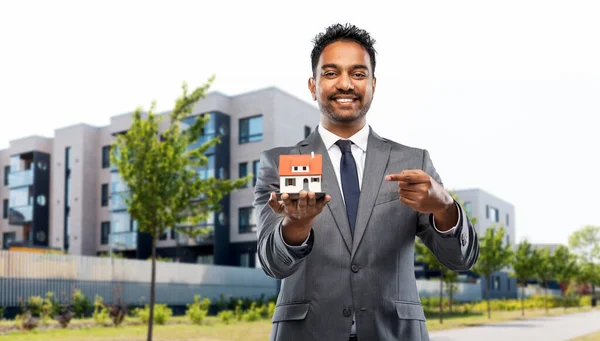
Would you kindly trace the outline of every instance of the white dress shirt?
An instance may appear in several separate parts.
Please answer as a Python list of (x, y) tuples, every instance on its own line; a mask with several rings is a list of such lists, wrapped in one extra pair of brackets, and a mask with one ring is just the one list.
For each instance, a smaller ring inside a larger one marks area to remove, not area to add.
[[(351, 151), (356, 163), (359, 183), (359, 188), (362, 188), (362, 182), (365, 164), (370, 128), (366, 123), (364, 127), (348, 139), (352, 141)], [(344, 139), (327, 130), (321, 125), (319, 123), (318, 128), (319, 134), (327, 150), (334, 169), (342, 197), (343, 199), (342, 182), (341, 182), (340, 167), (342, 153), (340, 149), (335, 143), (340, 139)], [(302, 245), (294, 246), (286, 245), (290, 250), (297, 251), (303, 250), (307, 245), (308, 237)], [(440, 231), (436, 228), (434, 219), (434, 228), (440, 233), (451, 234), (457, 229), (457, 224), (448, 231)], [(351, 335), (356, 335), (356, 329), (353, 316), (353, 322), (351, 328)], [(285, 242), (282, 234), (282, 240)]]

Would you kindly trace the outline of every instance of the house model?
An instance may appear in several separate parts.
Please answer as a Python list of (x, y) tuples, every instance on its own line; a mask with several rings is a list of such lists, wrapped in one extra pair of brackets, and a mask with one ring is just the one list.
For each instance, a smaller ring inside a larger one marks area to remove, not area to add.
[(322, 171), (322, 155), (313, 152), (309, 156), (308, 154), (300, 155), (280, 155), (279, 167), (280, 185), (280, 193), (296, 194), (303, 190), (317, 193), (321, 193)]

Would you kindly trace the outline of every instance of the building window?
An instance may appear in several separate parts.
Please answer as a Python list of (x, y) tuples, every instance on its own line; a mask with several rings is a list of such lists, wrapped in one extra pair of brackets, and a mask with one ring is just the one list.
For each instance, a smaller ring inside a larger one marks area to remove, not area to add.
[(295, 180), (297, 179), (293, 178), (286, 178), (286, 186), (295, 186), (296, 181)]
[(259, 160), (255, 160), (254, 162), (253, 160), (253, 186), (256, 186), (257, 178), (258, 178), (260, 162)]
[(243, 267), (250, 267), (250, 254), (249, 252), (245, 252), (240, 254), (240, 266)]
[(8, 217), (9, 204), (9, 200), (8, 199), (4, 199), (6, 200), (3, 200), (3, 219), (7, 219)]
[(101, 244), (103, 245), (107, 245), (109, 240), (110, 230), (110, 222), (102, 222), (101, 225)]
[(464, 209), (467, 215), (470, 216), (472, 212), (472, 206), (471, 202), (464, 202)]
[(15, 241), (16, 239), (16, 233), (14, 232), (7, 232), (2, 234), (3, 239), (2, 237), (3, 243), (3, 247), (4, 249), (8, 249), (11, 243)]
[(304, 135), (305, 139), (307, 137), (311, 134), (311, 128), (309, 126), (305, 126), (304, 129)]
[(321, 180), (317, 177), (313, 177), (312, 179), (311, 177), (311, 182), (318, 182)]
[(492, 277), (494, 278), (493, 286), (494, 290), (499, 291), (500, 289), (500, 278), (501, 277), (497, 276)]
[(254, 207), (244, 207), (239, 209), (239, 233), (249, 233), (256, 232), (256, 224), (254, 211)]
[(499, 214), (498, 209), (495, 208), (488, 205), (486, 205), (486, 218), (494, 222), (499, 222)]
[(108, 206), (109, 197), (108, 192), (108, 184), (102, 184), (101, 189), (101, 206), (103, 207)]
[(4, 186), (8, 186), (9, 184), (9, 178), (10, 170), (10, 166), (5, 166), (4, 169)]
[(506, 226), (509, 226), (509, 214), (506, 214), (505, 218), (506, 222)]
[(71, 168), (71, 147), (67, 147), (65, 150), (65, 168), (68, 172)]
[(103, 146), (102, 149), (102, 168), (109, 168), (110, 164), (110, 146)]
[(506, 245), (510, 245), (510, 236), (508, 235), (506, 235)]
[(263, 133), (263, 124), (262, 115), (251, 117), (248, 118), (240, 119), (239, 124), (239, 144), (262, 141)]
[(244, 163), (239, 163), (239, 171), (238, 178), (242, 178), (247, 176), (248, 174), (248, 163), (246, 162), (242, 162)]

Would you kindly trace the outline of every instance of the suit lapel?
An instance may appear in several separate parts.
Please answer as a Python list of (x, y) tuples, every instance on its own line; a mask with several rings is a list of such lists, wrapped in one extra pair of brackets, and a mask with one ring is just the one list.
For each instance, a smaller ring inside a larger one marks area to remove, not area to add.
[[(337, 227), (340, 232), (349, 252), (352, 250), (352, 237), (344, 203), (332, 163), (324, 144), (318, 133), (318, 126), (317, 129), (303, 141), (300, 144), (300, 154), (309, 154), (314, 151), (317, 154), (321, 154), (323, 159), (322, 165), (323, 171), (322, 191), (331, 196), (331, 200), (327, 205), (330, 210)], [(359, 217), (360, 215), (360, 205), (359, 207)]]
[[(356, 224), (352, 247), (351, 258), (353, 258), (364, 234), (380, 188), (384, 177), (384, 172), (388, 163), (391, 148), (389, 143), (386, 142), (371, 130), (369, 137), (361, 190)], [(345, 217), (345, 208), (342, 207), (344, 215)]]

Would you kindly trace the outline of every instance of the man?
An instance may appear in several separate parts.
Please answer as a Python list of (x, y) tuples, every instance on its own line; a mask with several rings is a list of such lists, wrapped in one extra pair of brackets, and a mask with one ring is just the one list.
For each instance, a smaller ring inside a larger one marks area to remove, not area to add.
[[(333, 25), (315, 38), (312, 56), (313, 77), (309, 79), (308, 87), (321, 112), (320, 124), (311, 135), (294, 146), (273, 148), (262, 153), (255, 191), (255, 205), (258, 222), (258, 257), (266, 274), (283, 281), (273, 319), (271, 340), (299, 341), (380, 340), (429, 340), (424, 315), (416, 285), (414, 270), (414, 237), (419, 237), (447, 268), (454, 270), (467, 270), (475, 264), (479, 253), (477, 236), (464, 211), (443, 187), (427, 151), (402, 145), (378, 136), (365, 121), (376, 86), (374, 41), (367, 32), (351, 25)], [(302, 191), (298, 199), (293, 201), (285, 192), (279, 201), (275, 193), (279, 191), (279, 154), (312, 154), (323, 154), (323, 171), (322, 190), (328, 195), (316, 201), (315, 193)]]

